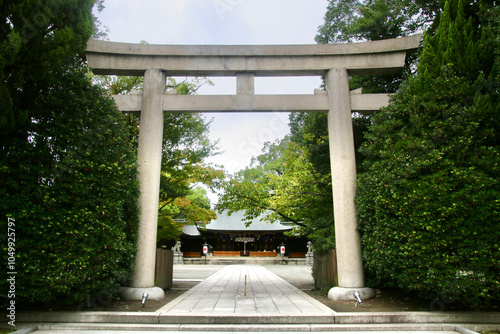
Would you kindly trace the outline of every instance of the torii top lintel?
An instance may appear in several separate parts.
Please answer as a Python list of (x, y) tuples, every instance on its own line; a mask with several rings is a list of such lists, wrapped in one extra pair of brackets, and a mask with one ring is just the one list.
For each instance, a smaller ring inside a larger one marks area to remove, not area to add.
[(331, 68), (343, 68), (348, 70), (350, 74), (374, 74), (395, 72), (403, 67), (407, 52), (417, 49), (421, 39), (421, 34), (408, 37), (367, 42), (340, 44), (291, 45), (169, 45), (135, 44), (90, 40), (86, 52), (88, 63), (95, 74), (118, 75), (143, 75), (146, 69), (163, 69), (168, 75), (191, 76), (234, 76), (238, 73), (252, 73), (256, 76), (287, 76), (322, 75)]

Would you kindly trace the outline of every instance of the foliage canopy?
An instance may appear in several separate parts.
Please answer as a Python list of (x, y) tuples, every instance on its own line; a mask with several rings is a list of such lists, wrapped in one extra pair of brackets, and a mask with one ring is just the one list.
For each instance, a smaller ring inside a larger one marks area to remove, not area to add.
[(1, 140), (11, 135), (24, 124), (28, 124), (33, 111), (26, 101), (31, 101), (37, 92), (38, 84), (42, 81), (54, 82), (53, 69), (60, 69), (63, 62), (67, 57), (77, 54), (83, 54), (88, 40), (94, 32), (94, 18), (92, 14), (92, 7), (97, 3), (100, 7), (102, 1), (90, 0), (74, 0), (70, 1), (48, 0), (33, 0), (29, 1), (2, 1), (0, 8), (0, 15), (3, 19), (0, 24), (0, 126)]

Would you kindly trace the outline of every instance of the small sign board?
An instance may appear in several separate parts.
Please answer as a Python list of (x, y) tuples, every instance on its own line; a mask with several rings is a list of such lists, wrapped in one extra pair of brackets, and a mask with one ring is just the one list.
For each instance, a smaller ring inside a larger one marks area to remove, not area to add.
[(237, 242), (255, 242), (255, 238), (253, 237), (236, 237), (234, 240)]

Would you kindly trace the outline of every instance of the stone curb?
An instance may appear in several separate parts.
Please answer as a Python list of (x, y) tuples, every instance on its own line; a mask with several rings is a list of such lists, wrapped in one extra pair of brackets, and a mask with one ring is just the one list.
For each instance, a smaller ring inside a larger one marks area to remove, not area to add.
[[(14, 334), (23, 334), (28, 333), (34, 330), (60, 330), (73, 331), (77, 330), (84, 331), (156, 331), (183, 332), (400, 332), (423, 331), (441, 332), (442, 331), (452, 332), (454, 331), (463, 334), (478, 334), (477, 332), (452, 324), (401, 324), (341, 325), (308, 325), (304, 324), (300, 325), (255, 325), (240, 325), (236, 324), (230, 325), (212, 325), (178, 324), (174, 325), (148, 324), (115, 324), (105, 323), (101, 324), (81, 323), (62, 323), (58, 324), (42, 324), (30, 327), (31, 331), (25, 331), (29, 328), (15, 332)], [(490, 326), (478, 326), (482, 329), (494, 329)]]
[(159, 315), (159, 324), (173, 324), (177, 323), (199, 325), (230, 325), (239, 324), (250, 325), (254, 324), (277, 325), (291, 325), (314, 324), (335, 324), (335, 316), (315, 316), (307, 315), (303, 316), (291, 315), (275, 315), (271, 316), (259, 315), (244, 315), (240, 314), (228, 315), (198, 315), (195, 316), (191, 315)]
[(154, 324), (158, 324), (158, 314), (151, 312), (25, 312), (17, 314), (16, 320), (19, 322), (40, 323), (119, 323)]
[(496, 324), (500, 325), (500, 313), (443, 313), (421, 312), (391, 312), (369, 313), (336, 313), (332, 316), (291, 316), (287, 315), (269, 316), (254, 316), (236, 315), (205, 316), (201, 314), (185, 315), (166, 315), (153, 312), (22, 312), (17, 315), (17, 322), (40, 323), (112, 323), (135, 324), (172, 324), (176, 323), (189, 324), (316, 324), (412, 324), (425, 323), (448, 324)]
[(451, 313), (439, 312), (384, 312), (374, 313), (335, 313), (335, 323), (340, 324), (361, 324), (396, 323), (453, 323), (457, 324), (464, 323), (487, 324), (500, 324), (500, 313), (495, 313), (491, 312), (485, 313), (475, 313), (455, 312)]

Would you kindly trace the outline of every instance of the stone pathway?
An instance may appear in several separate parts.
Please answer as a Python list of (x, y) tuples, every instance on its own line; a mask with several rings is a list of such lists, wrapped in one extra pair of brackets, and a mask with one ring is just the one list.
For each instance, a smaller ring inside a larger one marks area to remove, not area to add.
[[(315, 334), (330, 332), (341, 334), (357, 333), (374, 334), (457, 334), (455, 324), (423, 323), (419, 317), (418, 323), (394, 323), (394, 314), (379, 314), (374, 316), (386, 318), (384, 322), (371, 323), (367, 316), (373, 316), (369, 314), (360, 315), (351, 313), (338, 314), (265, 268), (257, 265), (230, 265), (217, 272), (155, 312), (134, 313), (112, 312), (89, 312), (60, 314), (76, 318), (56, 321), (47, 318), (31, 329), (27, 328), (22, 333), (32, 332), (38, 334), (101, 333), (132, 334), (139, 332), (143, 334), (153, 334), (159, 331), (170, 334), (179, 333), (192, 334), (224, 332), (231, 333), (290, 334), (300, 332)], [(402, 313), (410, 317), (419, 315), (411, 313)], [(50, 314), (53, 318), (59, 315)], [(421, 316), (429, 316), (428, 312)]]
[[(262, 266), (242, 265), (230, 265), (219, 271), (160, 309), (156, 312), (165, 315), (233, 315), (299, 315), (303, 316), (307, 315), (322, 316), (335, 315), (332, 310), (282, 279)], [(245, 276), (247, 281), (245, 294)]]

